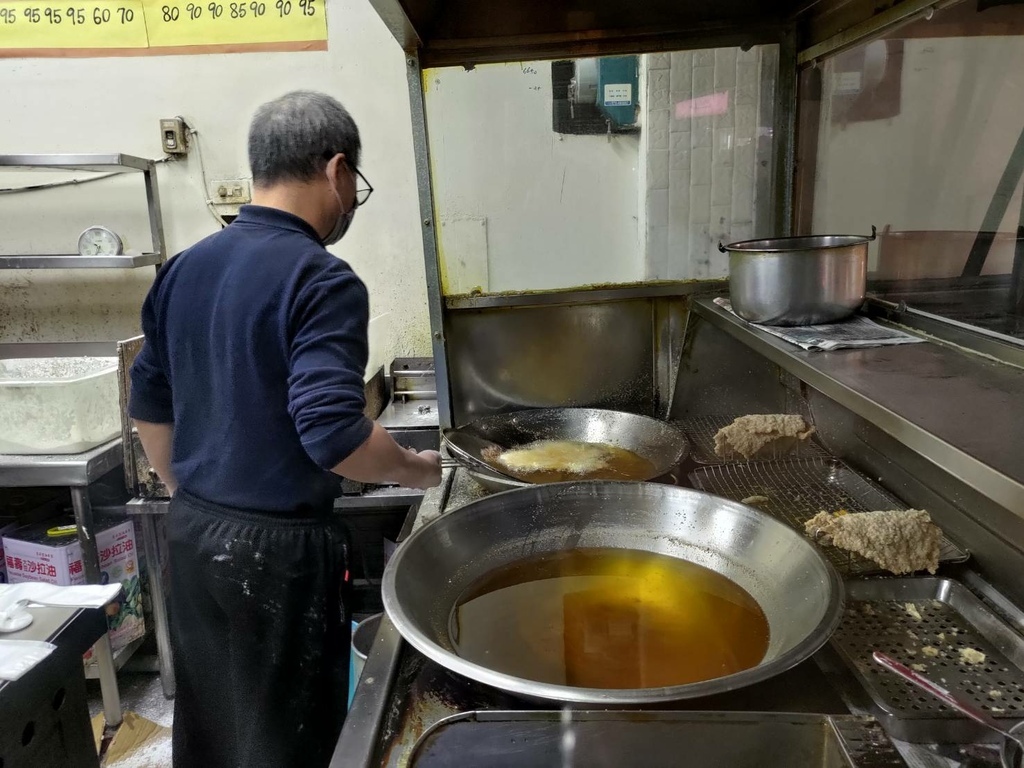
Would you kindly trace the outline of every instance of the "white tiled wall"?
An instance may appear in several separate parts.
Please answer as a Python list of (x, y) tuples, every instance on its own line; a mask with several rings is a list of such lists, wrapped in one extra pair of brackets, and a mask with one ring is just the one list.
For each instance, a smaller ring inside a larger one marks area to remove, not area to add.
[[(760, 112), (762, 49), (727, 48), (646, 56), (646, 107), (645, 122), (647, 148), (646, 221), (646, 271), (648, 279), (682, 279), (719, 277), (727, 275), (727, 257), (718, 251), (718, 241), (730, 242), (755, 237), (758, 126), (769, 116)], [(727, 94), (729, 108), (721, 114), (696, 116), (678, 115), (677, 106), (698, 98)]]

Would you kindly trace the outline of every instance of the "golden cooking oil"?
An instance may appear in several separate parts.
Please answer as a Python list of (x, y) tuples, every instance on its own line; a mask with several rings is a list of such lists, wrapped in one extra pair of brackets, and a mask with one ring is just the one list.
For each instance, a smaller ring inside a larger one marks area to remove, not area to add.
[(692, 562), (652, 553), (608, 547), (564, 551), (522, 560), (489, 573), (469, 588), (453, 610), (449, 628), (453, 647), (461, 657), (492, 669), (532, 681), (587, 688), (630, 689), (682, 685), (728, 675), (757, 665), (765, 655), (769, 640), (768, 622), (758, 603), (744, 589), (720, 574)]

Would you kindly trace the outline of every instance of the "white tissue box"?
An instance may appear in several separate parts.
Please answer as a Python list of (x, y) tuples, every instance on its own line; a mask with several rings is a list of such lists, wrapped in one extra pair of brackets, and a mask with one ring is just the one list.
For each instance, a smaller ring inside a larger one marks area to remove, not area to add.
[[(27, 526), (5, 534), (2, 539), (8, 580), (11, 584), (34, 581), (63, 586), (81, 585), (86, 582), (80, 545), (76, 536), (49, 536), (47, 532), (57, 526), (74, 522), (65, 518), (40, 525)], [(106, 608), (112, 648), (117, 650), (145, 634), (142, 606), (138, 555), (133, 521), (128, 520), (95, 532), (103, 584), (121, 582), (122, 594)]]

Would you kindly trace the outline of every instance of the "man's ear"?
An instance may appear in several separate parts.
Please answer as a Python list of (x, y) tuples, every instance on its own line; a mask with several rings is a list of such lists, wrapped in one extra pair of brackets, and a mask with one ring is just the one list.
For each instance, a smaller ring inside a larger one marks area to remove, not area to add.
[(345, 155), (342, 153), (337, 153), (329, 161), (327, 167), (327, 174), (329, 178), (337, 182), (339, 178), (341, 168), (342, 168), (345, 162)]

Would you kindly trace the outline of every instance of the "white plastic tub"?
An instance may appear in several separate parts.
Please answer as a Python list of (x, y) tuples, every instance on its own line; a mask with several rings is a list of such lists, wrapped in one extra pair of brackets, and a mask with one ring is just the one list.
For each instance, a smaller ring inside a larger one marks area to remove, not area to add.
[(117, 358), (66, 357), (60, 358), (13, 359), (0, 360), (0, 454), (69, 454), (83, 452), (120, 435), (120, 415)]

